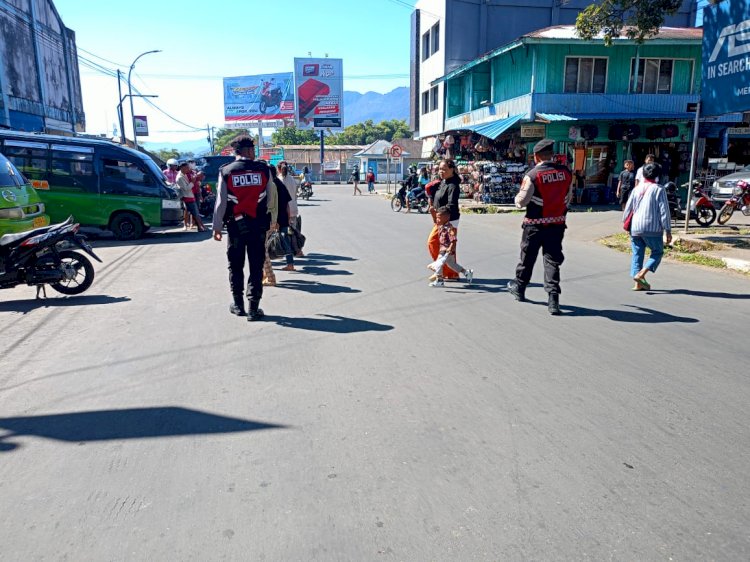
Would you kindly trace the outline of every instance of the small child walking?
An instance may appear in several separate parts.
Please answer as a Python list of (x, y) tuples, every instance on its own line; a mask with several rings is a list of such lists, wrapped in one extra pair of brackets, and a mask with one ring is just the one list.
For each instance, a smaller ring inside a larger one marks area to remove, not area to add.
[(467, 269), (456, 263), (455, 255), (457, 240), (457, 229), (449, 222), (450, 212), (446, 207), (441, 207), (436, 210), (435, 220), (438, 227), (438, 232), (440, 247), (438, 258), (427, 267), (436, 272), (428, 286), (435, 287), (444, 287), (443, 268), (446, 264), (453, 270), (458, 272), (464, 275), (468, 284), (472, 283), (474, 272), (472, 269)]

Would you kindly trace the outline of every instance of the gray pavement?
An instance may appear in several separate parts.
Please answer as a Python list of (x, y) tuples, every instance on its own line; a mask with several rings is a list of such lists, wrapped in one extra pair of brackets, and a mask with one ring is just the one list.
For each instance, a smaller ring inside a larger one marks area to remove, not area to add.
[(458, 262), (476, 270), (476, 284), (428, 288), (425, 245), (429, 216), (394, 214), (381, 197), (352, 197), (344, 186), (322, 186), (309, 204), (302, 203), (308, 258), (298, 260), (299, 273), (277, 272), (280, 287), (267, 289), (263, 302), (269, 320), (253, 324), (229, 315), (224, 246), (195, 233), (154, 235), (137, 244), (98, 242), (97, 278), (87, 295), (36, 302), (29, 287), (0, 292), (0, 402), (0, 560), (747, 560), (750, 556), (750, 431), (746, 418), (750, 394), (745, 348), (750, 277), (667, 262), (651, 279), (651, 293), (630, 292), (629, 257), (593, 243), (599, 231), (618, 231), (617, 213), (574, 213), (567, 233), (561, 318), (547, 315), (539, 267), (527, 303), (516, 303), (504, 290), (518, 256), (520, 215), (465, 215), (461, 222)]

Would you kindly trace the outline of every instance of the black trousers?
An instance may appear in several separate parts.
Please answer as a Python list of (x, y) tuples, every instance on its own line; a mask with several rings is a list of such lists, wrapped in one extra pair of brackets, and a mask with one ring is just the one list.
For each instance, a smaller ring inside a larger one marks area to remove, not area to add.
[[(262, 281), (265, 256), (265, 248), (266, 230), (260, 225), (252, 227), (241, 232), (234, 221), (229, 221), (227, 228), (227, 254), (230, 286), (232, 294), (236, 302), (245, 293), (249, 300), (259, 302), (262, 296), (263, 290)], [(244, 272), (245, 256), (247, 256), (249, 267), (249, 276), (246, 291), (245, 289)]]
[(560, 294), (560, 267), (564, 260), (562, 249), (562, 243), (566, 226), (554, 224), (550, 225), (524, 225), (521, 243), (520, 261), (516, 269), (516, 282), (523, 287), (527, 286), (530, 282), (534, 266), (540, 249), (543, 253), (544, 273), (544, 287), (546, 292), (550, 294)]

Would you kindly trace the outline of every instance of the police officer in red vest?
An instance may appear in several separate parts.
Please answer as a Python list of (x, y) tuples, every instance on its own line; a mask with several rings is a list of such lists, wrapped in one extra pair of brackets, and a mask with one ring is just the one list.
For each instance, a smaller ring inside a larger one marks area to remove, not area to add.
[(248, 258), (250, 274), (246, 293), (249, 300), (248, 321), (260, 320), (265, 315), (259, 306), (263, 291), (262, 282), (266, 234), (270, 226), (270, 218), (268, 212), (269, 184), (272, 180), (270, 170), (267, 164), (255, 161), (254, 140), (246, 135), (240, 135), (231, 142), (237, 160), (220, 168), (217, 186), (217, 196), (214, 214), (213, 237), (215, 241), (222, 241), (222, 222), (226, 226), (228, 238), (227, 252), (230, 286), (233, 298), (230, 313), (240, 316), (246, 316), (243, 296), (245, 292), (244, 275), (245, 254)]
[(525, 301), (525, 290), (530, 281), (539, 250), (542, 249), (544, 268), (544, 287), (548, 295), (548, 309), (551, 315), (559, 315), (560, 267), (564, 260), (562, 244), (566, 223), (567, 207), (573, 196), (572, 174), (567, 166), (553, 162), (553, 154), (554, 140), (544, 139), (536, 144), (533, 150), (535, 166), (525, 175), (519, 192), (515, 199), (515, 203), (518, 208), (526, 207), (526, 215), (523, 221), (520, 261), (516, 269), (515, 279), (508, 283), (508, 291), (519, 301)]

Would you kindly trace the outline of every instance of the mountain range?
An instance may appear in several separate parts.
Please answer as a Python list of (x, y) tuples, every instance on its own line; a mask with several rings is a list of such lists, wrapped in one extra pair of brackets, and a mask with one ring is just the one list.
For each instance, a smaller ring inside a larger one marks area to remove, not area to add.
[[(348, 126), (370, 120), (376, 123), (386, 120), (397, 119), (408, 119), (409, 107), (409, 87), (399, 87), (385, 94), (373, 92), (362, 93), (349, 91), (344, 91), (344, 125)], [(170, 143), (166, 142), (140, 142), (148, 150), (157, 150), (163, 148), (174, 148), (183, 153), (192, 152), (199, 155), (207, 152), (207, 144), (205, 139), (201, 139)]]

